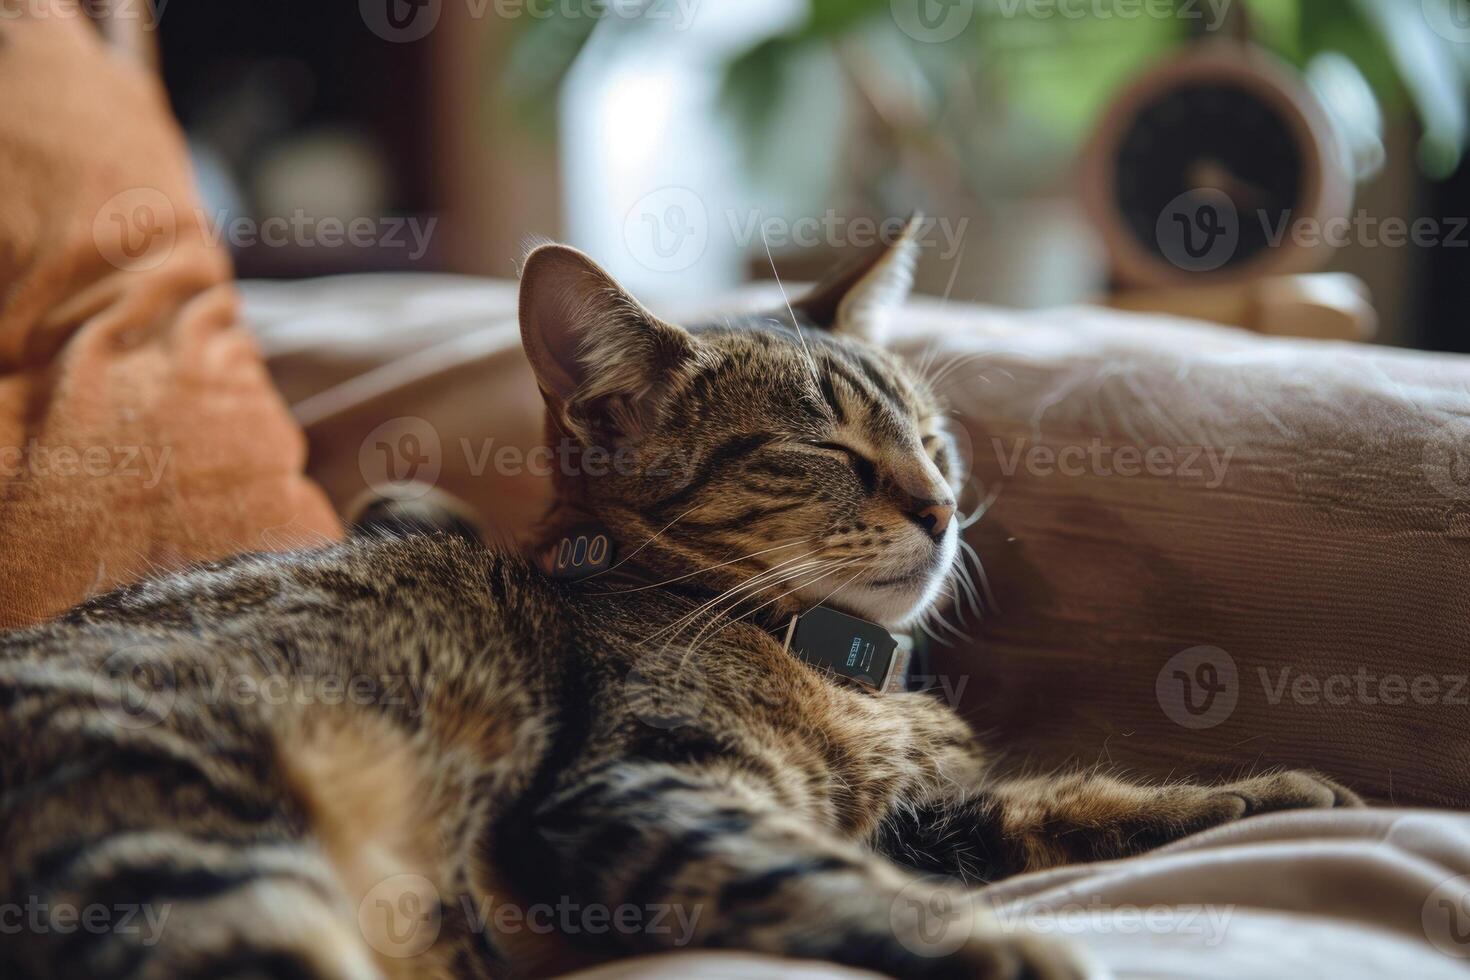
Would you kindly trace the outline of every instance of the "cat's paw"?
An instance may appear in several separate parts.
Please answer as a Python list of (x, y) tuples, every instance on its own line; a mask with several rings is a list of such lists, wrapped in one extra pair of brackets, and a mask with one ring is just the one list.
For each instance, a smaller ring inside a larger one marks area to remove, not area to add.
[(1075, 946), (1057, 939), (1033, 935), (979, 934), (940, 967), (936, 975), (972, 978), (976, 980), (1098, 980), (1105, 975), (1088, 963)]
[(902, 950), (892, 964), (896, 975), (934, 980), (1023, 980), (1078, 980), (1102, 975), (1089, 967), (1077, 948), (1059, 938), (1031, 932), (1008, 922), (977, 893), (946, 887), (933, 888), (930, 881), (916, 881), (899, 893), (890, 910), (890, 927)]
[(1220, 824), (1259, 814), (1299, 809), (1322, 809), (1364, 806), (1363, 801), (1356, 793), (1336, 782), (1318, 774), (1301, 770), (1289, 770), (1256, 777), (1214, 788), (1208, 792), (1209, 805)]

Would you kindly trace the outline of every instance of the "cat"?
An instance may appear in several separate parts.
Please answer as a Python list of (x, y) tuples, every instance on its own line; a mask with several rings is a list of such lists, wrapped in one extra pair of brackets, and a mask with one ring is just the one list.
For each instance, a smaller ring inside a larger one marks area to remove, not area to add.
[(904, 977), (1085, 977), (1086, 958), (1056, 939), (1006, 928), (974, 899), (973, 885), (1065, 863), (1125, 857), (1256, 812), (1359, 804), (1352, 792), (1316, 774), (1283, 771), (1221, 786), (1132, 784), (1094, 771), (1012, 780), (988, 777), (990, 755), (955, 712), (930, 695), (882, 692), (818, 671), (787, 652), (781, 632), (793, 615), (821, 604), (888, 627), (905, 625), (936, 602), (956, 560), (955, 455), (942, 407), (919, 374), (875, 344), (910, 290), (915, 225), (897, 240), (772, 314), (738, 316), (686, 328), (658, 320), (582, 252), (548, 243), (526, 257), (519, 296), (523, 343), (546, 403), (548, 443), (581, 449), (558, 473), (541, 544), (589, 523), (611, 535), (616, 557), (607, 573), (565, 581), (511, 548), (476, 544), (456, 513), (439, 534), (431, 507), (391, 501), (378, 515), (412, 512), (412, 534), (375, 530), (319, 551), (245, 556), (123, 588), (0, 641), (0, 909), (28, 911), (23, 927), (0, 937), (0, 976), (83, 978), (457, 978), (550, 973), (639, 952), (716, 948), (832, 961)]

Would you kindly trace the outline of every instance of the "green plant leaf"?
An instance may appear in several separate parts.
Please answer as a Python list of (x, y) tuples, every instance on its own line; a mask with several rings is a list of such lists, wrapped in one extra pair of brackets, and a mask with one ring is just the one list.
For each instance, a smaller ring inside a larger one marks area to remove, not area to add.
[(1444, 177), (1454, 170), (1465, 150), (1467, 113), (1466, 80), (1460, 63), (1448, 46), (1451, 42), (1432, 31), (1420, 3), (1406, 3), (1401, 0), (1354, 0), (1365, 19), (1379, 34), (1419, 115), (1425, 132), (1419, 148), (1421, 165), (1431, 176)]

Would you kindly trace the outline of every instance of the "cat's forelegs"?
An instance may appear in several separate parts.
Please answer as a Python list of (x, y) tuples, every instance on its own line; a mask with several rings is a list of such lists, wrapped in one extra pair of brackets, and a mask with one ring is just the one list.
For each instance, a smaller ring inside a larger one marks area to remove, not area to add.
[(1301, 771), (1284, 771), (1217, 786), (1176, 783), (1161, 785), (1134, 784), (1105, 774), (1084, 772), (999, 782), (966, 796), (899, 807), (889, 816), (874, 842), (877, 849), (907, 867), (976, 882), (993, 881), (1018, 873), (1078, 862), (1116, 859), (1142, 853), (1200, 831), (1257, 814), (1283, 810), (1358, 806), (1362, 803), (1352, 791), (1318, 775)]
[(800, 814), (781, 809), (755, 782), (745, 787), (740, 776), (715, 781), (707, 771), (664, 764), (623, 764), (607, 769), (541, 805), (533, 822), (539, 846), (522, 848), (523, 863), (547, 902), (563, 890), (578, 902), (665, 912), (662, 931), (638, 930), (614, 938), (623, 951), (680, 948), (740, 949), (787, 957), (835, 961), (900, 977), (1036, 978), (1084, 977), (1086, 973), (1068, 948), (1054, 940), (1003, 930), (960, 887), (918, 878)]

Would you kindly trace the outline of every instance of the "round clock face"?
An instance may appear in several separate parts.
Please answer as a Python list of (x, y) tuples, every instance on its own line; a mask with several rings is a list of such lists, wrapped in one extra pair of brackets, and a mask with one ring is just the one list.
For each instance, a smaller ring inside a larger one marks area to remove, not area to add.
[(1115, 284), (1121, 288), (1217, 285), (1321, 269), (1333, 253), (1321, 237), (1299, 233), (1346, 216), (1352, 202), (1352, 186), (1330, 118), (1293, 68), (1250, 44), (1209, 41), (1187, 46), (1175, 57), (1143, 73), (1116, 98), (1086, 146), (1080, 175), (1082, 200), (1112, 260)]
[(1114, 158), (1113, 185), (1114, 204), (1127, 232), (1145, 253), (1187, 274), (1224, 271), (1252, 262), (1269, 248), (1279, 247), (1294, 216), (1303, 208), (1308, 150), (1300, 145), (1300, 133), (1275, 105), (1251, 89), (1228, 80), (1185, 82), (1156, 93), (1139, 105), (1119, 135)]

